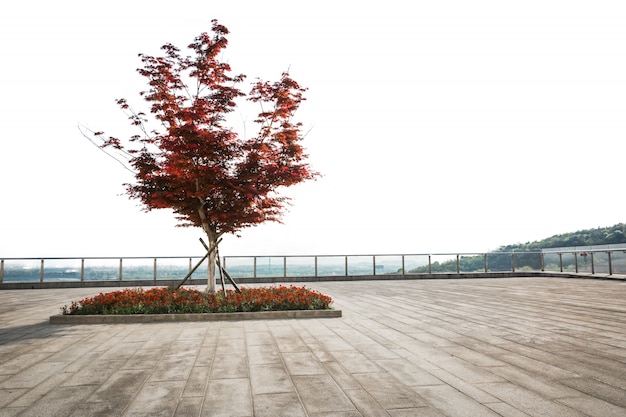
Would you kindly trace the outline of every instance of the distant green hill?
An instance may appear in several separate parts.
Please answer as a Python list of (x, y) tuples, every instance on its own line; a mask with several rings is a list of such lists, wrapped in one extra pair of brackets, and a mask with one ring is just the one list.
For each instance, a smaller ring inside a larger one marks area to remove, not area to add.
[(495, 251), (500, 252), (523, 251), (534, 251), (542, 249), (562, 247), (602, 245), (626, 243), (626, 223), (620, 223), (613, 226), (593, 229), (589, 229), (556, 235), (539, 241), (529, 242), (522, 244), (513, 244), (502, 246)]
[[(626, 243), (626, 224), (621, 223), (610, 227), (583, 230), (557, 235), (538, 241), (502, 246), (488, 255), (478, 255), (460, 256), (457, 263), (456, 259), (440, 262), (434, 262), (430, 265), (422, 266), (409, 270), (409, 273), (444, 273), (442, 272), (453, 273), (458, 270), (466, 272), (482, 272), (485, 268), (485, 256), (487, 257), (489, 271), (510, 271), (512, 266), (512, 259), (510, 254), (498, 253), (502, 252), (516, 252), (515, 257), (516, 270), (537, 270), (541, 268), (542, 260), (538, 252), (542, 249), (578, 246), (591, 246)], [(563, 266), (566, 270), (574, 268), (574, 258), (563, 260)], [(554, 271), (559, 266), (553, 265)]]

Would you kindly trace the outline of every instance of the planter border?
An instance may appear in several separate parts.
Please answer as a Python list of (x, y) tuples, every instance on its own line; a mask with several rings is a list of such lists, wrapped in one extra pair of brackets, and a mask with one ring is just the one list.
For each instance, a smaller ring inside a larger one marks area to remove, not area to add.
[(342, 317), (342, 310), (326, 309), (324, 310), (295, 310), (273, 311), (240, 312), (224, 313), (195, 313), (173, 314), (135, 314), (123, 315), (119, 314), (101, 315), (55, 315), (49, 317), (49, 324), (105, 324), (128, 323), (151, 323), (174, 322), (217, 321), (253, 320), (286, 319), (329, 318), (335, 318)]

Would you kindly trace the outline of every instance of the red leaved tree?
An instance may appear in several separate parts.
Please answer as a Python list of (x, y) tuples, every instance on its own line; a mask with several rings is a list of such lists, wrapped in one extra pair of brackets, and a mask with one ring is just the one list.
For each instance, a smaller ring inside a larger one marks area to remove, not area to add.
[[(193, 54), (185, 57), (173, 44), (163, 45), (164, 56), (139, 55), (144, 66), (137, 71), (148, 80), (149, 89), (139, 94), (151, 105), (152, 120), (144, 112), (135, 112), (123, 98), (117, 102), (140, 132), (124, 142), (115, 137), (105, 137), (103, 132), (92, 133), (104, 143), (100, 146), (124, 153), (135, 176), (135, 184), (125, 184), (129, 197), (141, 200), (146, 210), (171, 208), (182, 226), (202, 227), (208, 239), (210, 251), (208, 263), (208, 291), (215, 292), (216, 249), (221, 236), (267, 221), (279, 221), (288, 199), (279, 195), (276, 190), (315, 178), (318, 174), (310, 169), (303, 152), (301, 124), (293, 121), (294, 114), (304, 99), (304, 89), (285, 72), (277, 82), (256, 81), (246, 99), (260, 104), (261, 111), (255, 121), (259, 128), (255, 137), (243, 138), (226, 125), (227, 115), (237, 108), (236, 98), (247, 96), (236, 87), (245, 79), (245, 75), (230, 75), (231, 67), (217, 58), (227, 45), (228, 29), (213, 19), (212, 34), (202, 33), (188, 47)], [(150, 121), (156, 121), (160, 127), (152, 130), (147, 126)]]

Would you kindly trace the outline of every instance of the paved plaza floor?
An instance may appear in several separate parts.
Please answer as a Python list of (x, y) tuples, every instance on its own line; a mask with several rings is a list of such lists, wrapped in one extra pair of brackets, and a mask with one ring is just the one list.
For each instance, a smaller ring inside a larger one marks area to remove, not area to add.
[(342, 318), (132, 324), (50, 325), (47, 319), (71, 301), (106, 290), (90, 288), (0, 291), (0, 416), (276, 416), (345, 417), (370, 416), (480, 416), (535, 416), (558, 417), (581, 416), (626, 416), (626, 282), (592, 279), (528, 278), (328, 282), (305, 284), (334, 297), (335, 307), (343, 312)]

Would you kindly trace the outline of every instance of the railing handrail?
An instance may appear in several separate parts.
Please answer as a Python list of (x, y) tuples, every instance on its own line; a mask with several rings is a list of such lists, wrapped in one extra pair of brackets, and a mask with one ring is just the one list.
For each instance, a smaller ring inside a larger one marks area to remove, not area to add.
[(0, 257), (0, 260), (59, 260), (69, 260), (92, 259), (112, 260), (127, 259), (176, 259), (201, 258), (205, 255), (180, 256), (178, 255), (171, 256), (92, 256), (70, 257)]
[[(626, 250), (626, 246), (619, 247), (588, 249), (579, 246), (568, 248), (548, 248), (532, 250), (490, 251), (462, 252), (430, 252), (408, 253), (363, 253), (341, 254), (294, 254), (288, 255), (280, 254), (258, 255), (228, 255), (222, 257), (224, 258), (302, 258), (325, 257), (370, 257), (415, 256), (460, 256), (475, 255), (516, 254), (567, 253), (597, 252), (601, 253), (609, 251), (613, 252)], [(163, 256), (159, 255), (155, 256), (150, 255), (138, 256), (82, 256), (60, 257), (0, 257), (0, 260), (22, 260), (27, 261), (42, 260), (69, 260), (92, 259), (112, 260), (127, 259), (189, 259), (202, 258), (204, 254), (196, 254), (194, 255), (167, 255)]]

